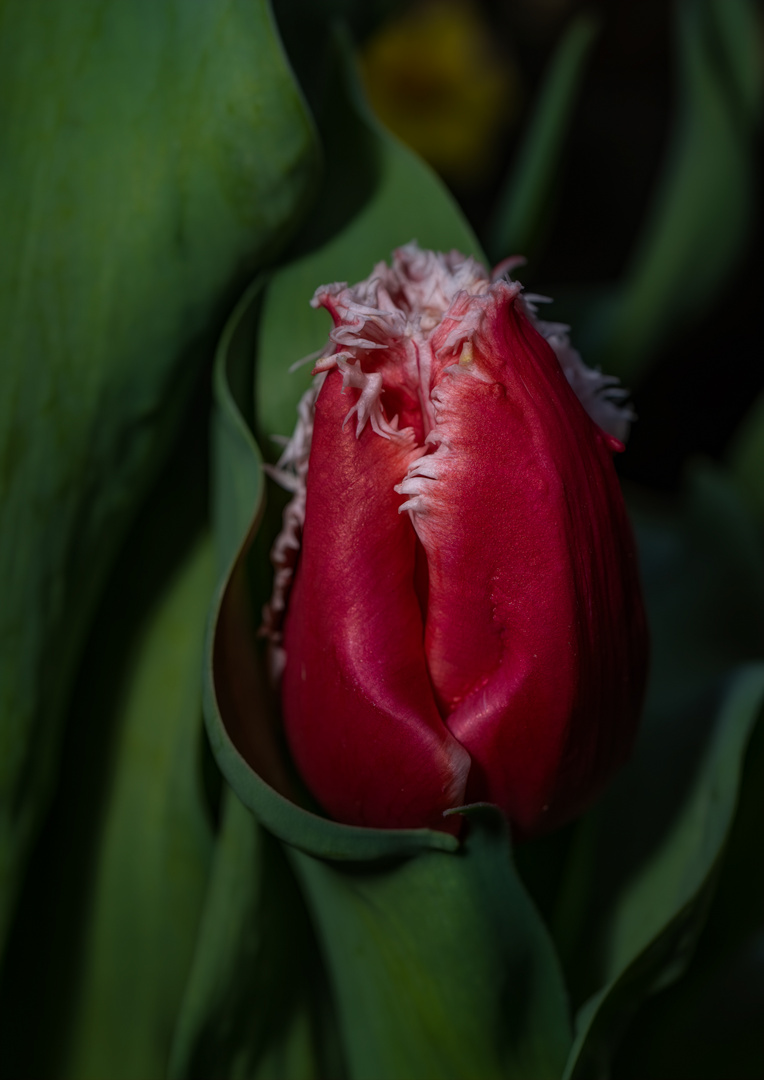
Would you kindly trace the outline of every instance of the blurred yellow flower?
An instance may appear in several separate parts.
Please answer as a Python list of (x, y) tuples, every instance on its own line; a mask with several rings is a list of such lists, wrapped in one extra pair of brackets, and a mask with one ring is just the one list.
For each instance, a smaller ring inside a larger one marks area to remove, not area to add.
[(500, 135), (512, 119), (517, 107), (517, 76), (511, 64), (495, 50), (489, 31), (473, 6), (464, 0), (431, 0), (417, 5), (381, 28), (367, 43), (361, 56), (362, 72), (371, 104), (383, 123), (448, 179), (458, 183), (470, 183), (491, 168)]

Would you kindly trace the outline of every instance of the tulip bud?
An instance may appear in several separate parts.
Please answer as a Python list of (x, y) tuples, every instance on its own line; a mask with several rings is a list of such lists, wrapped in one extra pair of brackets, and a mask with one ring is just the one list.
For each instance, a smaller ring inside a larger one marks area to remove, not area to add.
[(458, 821), (442, 812), (468, 802), (487, 801), (501, 806), (520, 836), (558, 825), (586, 807), (631, 750), (646, 673), (646, 629), (632, 536), (613, 462), (632, 418), (617, 382), (585, 367), (567, 339), (567, 327), (539, 320), (534, 298), (505, 275), (493, 281), (472, 258), (428, 252), (412, 244), (395, 252), (392, 267), (379, 263), (368, 279), (354, 286), (335, 284), (318, 289), (312, 305), (327, 308), (335, 324), (277, 474), (294, 492), (274, 554), (277, 586), (265, 617), (281, 676), (284, 725), (294, 760), (308, 786), (330, 815), (347, 823), (381, 827), (427, 826), (454, 831)]

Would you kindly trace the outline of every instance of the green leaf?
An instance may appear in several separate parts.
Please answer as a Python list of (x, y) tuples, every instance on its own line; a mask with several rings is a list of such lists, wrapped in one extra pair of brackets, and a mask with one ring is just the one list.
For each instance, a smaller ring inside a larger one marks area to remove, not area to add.
[(308, 852), (341, 859), (383, 858), (415, 852), (431, 846), (454, 851), (458, 842), (448, 834), (426, 830), (371, 830), (333, 823), (299, 806), (299, 787), (292, 776), (279, 727), (263, 682), (258, 645), (253, 631), (247, 584), (247, 552), (263, 510), (264, 490), (261, 458), (240, 407), (254, 353), (259, 284), (255, 282), (238, 305), (223, 334), (215, 363), (213, 435), (215, 532), (218, 543), (218, 562), (225, 568), (212, 605), (204, 670), (205, 715), (211, 745), (220, 769), (240, 799), (274, 835)]
[(734, 824), (727, 845), (711, 910), (690, 965), (682, 979), (646, 1003), (620, 1049), (612, 1073), (621, 1080), (643, 1080), (647, 1077), (691, 1076), (695, 1080), (713, 1080), (728, 1075), (744, 1080), (756, 1080), (764, 1074), (764, 1044), (761, 1038), (761, 1018), (764, 999), (764, 934), (761, 915), (764, 910), (764, 865), (759, 857), (761, 824), (764, 819), (764, 724), (760, 720), (749, 743)]
[(12, 906), (19, 874), (54, 779), (62, 719), (85, 634), (103, 584), (129, 520), (165, 453), (226, 307), (253, 271), (283, 244), (317, 170), (314, 132), (281, 51), (266, 0), (108, 3), (76, 0), (47, 9), (19, 0), (6, 0), (0, 12), (0, 157), (0, 216), (4, 229), (0, 290), (3, 365), (0, 398), (0, 577), (2, 584), (0, 699), (0, 936)]
[(495, 262), (515, 253), (530, 255), (547, 221), (570, 122), (599, 24), (590, 14), (584, 13), (572, 20), (551, 60), (529, 125), (506, 180), (489, 228), (487, 246), (490, 255)]
[(728, 673), (741, 664), (764, 656), (764, 563), (755, 524), (729, 478), (717, 467), (696, 461), (688, 471), (679, 511), (667, 513), (632, 500), (652, 639), (651, 675), (647, 711), (668, 728), (701, 709), (707, 716), (709, 704)]
[(748, 0), (678, 0), (677, 15), (678, 99), (666, 163), (629, 270), (616, 292), (590, 312), (591, 325), (583, 331), (593, 343), (593, 357), (610, 372), (633, 384), (649, 365), (668, 335), (676, 336), (685, 325), (702, 315), (746, 247), (755, 206), (754, 124), (761, 100), (761, 68), (754, 54), (758, 30), (755, 6)]
[(734, 437), (727, 456), (729, 466), (737, 484), (760, 524), (764, 524), (764, 484), (761, 479), (764, 475), (764, 394), (755, 401)]
[(211, 834), (202, 799), (199, 765), (201, 724), (200, 667), (204, 623), (213, 583), (213, 562), (210, 542), (200, 541), (157, 600), (123, 685), (117, 685), (117, 738), (112, 779), (103, 814), (86, 925), (73, 1007), (68, 1019), (69, 1039), (60, 1073), (81, 1080), (164, 1076), (169, 1048), (168, 1040), (189, 970), (211, 855)]
[(392, 865), (346, 867), (293, 852), (292, 859), (302, 878), (332, 975), (350, 1076), (428, 1080), (551, 1080), (561, 1074), (570, 1039), (566, 997), (552, 944), (515, 872), (504, 819), (494, 807), (474, 807), (469, 814), (467, 838), (458, 856), (432, 851)]
[[(311, 249), (274, 274), (265, 298), (258, 344), (256, 386), (257, 430), (264, 437), (290, 434), (296, 421), (296, 403), (310, 383), (310, 364), (291, 374), (288, 369), (296, 362), (324, 346), (330, 327), (325, 313), (310, 308), (310, 300), (319, 285), (339, 280), (351, 282), (366, 278), (377, 261), (389, 259), (393, 249), (412, 240), (434, 250), (456, 249), (484, 260), (478, 242), (448, 192), (429, 167), (378, 125), (364, 101), (346, 51), (330, 82), (326, 111), (333, 119), (328, 130), (333, 141), (326, 144), (327, 172), (324, 187), (313, 214), (314, 231), (303, 236), (301, 246)], [(358, 206), (358, 183), (366, 199)], [(331, 222), (335, 230), (327, 237), (326, 222)]]
[(247, 419), (251, 414), (254, 350), (254, 343), (262, 289), (266, 278), (261, 275), (246, 290), (227, 322), (217, 348), (213, 374), (214, 408), (212, 418), (212, 508), (219, 577), (230, 571), (250, 534), (257, 526), (264, 502), (264, 478), (260, 453)]
[(382, 23), (396, 13), (397, 0), (273, 0), (273, 10), (291, 64), (312, 110), (318, 111), (322, 99), (327, 67), (330, 62), (333, 33), (339, 21), (348, 23), (354, 41), (362, 41)]
[(321, 1002), (315, 999), (322, 988), (320, 966), (301, 896), (278, 844), (264, 831), (228, 788), (224, 797), (224, 809), (193, 966), (178, 1021), (168, 1073), (170, 1080), (201, 1080), (246, 1077), (303, 1080), (342, 1074), (341, 1064), (325, 1058), (327, 1048), (319, 1026)]
[(645, 718), (633, 759), (595, 810), (578, 826), (555, 927), (574, 997), (582, 1005), (577, 1020), (577, 1042), (568, 1067), (568, 1076), (596, 1076), (635, 1009), (646, 996), (681, 975), (704, 923), (735, 810), (746, 748), (764, 696), (764, 671), (760, 663), (740, 668), (741, 662), (764, 656), (764, 574), (755, 531), (734, 491), (717, 470), (697, 466), (691, 476), (682, 514), (676, 519), (638, 508), (636, 517), (649, 619), (653, 634), (653, 666)]
[(618, 1035), (642, 997), (672, 982), (683, 971), (703, 923), (714, 886), (718, 863), (733, 820), (746, 745), (764, 702), (764, 663), (743, 669), (734, 680), (681, 807), (659, 841), (629, 878), (609, 915), (605, 931), (591, 946), (604, 950), (605, 985), (590, 998), (577, 1014), (576, 1039), (565, 1074), (569, 1077), (599, 1076), (611, 1042)]

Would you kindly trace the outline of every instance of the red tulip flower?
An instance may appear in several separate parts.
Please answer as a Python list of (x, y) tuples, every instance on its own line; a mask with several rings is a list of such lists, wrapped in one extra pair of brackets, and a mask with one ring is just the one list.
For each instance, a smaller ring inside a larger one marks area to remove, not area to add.
[(336, 284), (319, 288), (312, 303), (329, 310), (335, 325), (278, 472), (295, 493), (274, 551), (277, 574), (275, 596), (266, 615), (281, 671), (284, 724), (294, 760), (309, 788), (330, 815), (347, 823), (379, 827), (427, 826), (455, 832), (459, 821), (444, 810), (485, 800), (502, 808), (520, 836), (561, 824), (587, 806), (630, 752), (638, 719), (646, 672), (646, 630), (633, 540), (613, 462), (632, 419), (615, 381), (585, 367), (569, 343), (565, 327), (539, 320), (534, 300), (505, 275), (492, 282), (480, 264), (455, 252), (443, 256), (408, 244), (356, 286)]

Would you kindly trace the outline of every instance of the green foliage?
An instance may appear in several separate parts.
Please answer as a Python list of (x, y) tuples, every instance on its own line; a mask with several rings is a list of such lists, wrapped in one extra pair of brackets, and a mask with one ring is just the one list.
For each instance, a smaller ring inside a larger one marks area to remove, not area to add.
[(699, 317), (721, 287), (745, 248), (755, 205), (755, 134), (761, 106), (761, 66), (757, 51), (757, 12), (750, 0), (680, 0), (676, 5), (677, 98), (665, 165), (627, 272), (612, 295), (592, 307), (582, 338), (590, 347), (590, 357), (631, 385), (654, 360), (658, 348)]
[(501, 814), (493, 807), (474, 807), (469, 814), (466, 838), (458, 855), (433, 851), (388, 866), (355, 864), (352, 868), (295, 853), (293, 858), (305, 887), (327, 958), (337, 997), (340, 1024), (351, 1077), (383, 1076), (438, 1077), (448, 1080), (470, 1077), (528, 1080), (559, 1077), (570, 1042), (567, 1001), (555, 954), (546, 931), (513, 868), (506, 827)]
[[(697, 753), (700, 760), (683, 790), (680, 805), (671, 807), (658, 835), (651, 810), (662, 806), (659, 797), (649, 803), (644, 794), (655, 789), (656, 759), (645, 748), (602, 806), (584, 842), (575, 853), (596, 862), (592, 876), (601, 891), (590, 898), (589, 916), (599, 911), (602, 923), (579, 940), (586, 942), (586, 956), (580, 954), (569, 967), (578, 977), (595, 963), (602, 986), (580, 1008), (576, 1022), (577, 1037), (565, 1077), (598, 1076), (636, 1008), (646, 996), (675, 980), (684, 971), (706, 917), (721, 857), (733, 821), (746, 746), (764, 702), (764, 664), (742, 670), (731, 687), (709, 736)], [(637, 820), (634, 811), (634, 796), (639, 789), (645, 807)]]
[(204, 623), (213, 581), (213, 559), (208, 538), (198, 544), (157, 602), (156, 611), (144, 628), (119, 706), (115, 769), (103, 815), (86, 931), (81, 944), (81, 967), (75, 1004), (70, 1019), (70, 1043), (61, 1075), (78, 1080), (97, 1080), (108, 1075), (116, 1080), (163, 1075), (169, 1051), (168, 1035), (174, 1024), (189, 969), (207, 877), (212, 837), (202, 798), (199, 758), (201, 728), (199, 673)]
[(548, 220), (571, 118), (598, 27), (597, 21), (587, 13), (578, 16), (571, 22), (551, 61), (529, 125), (498, 199), (498, 203), (488, 230), (487, 248), (492, 259), (497, 262), (510, 255), (532, 256)]
[[(670, 1005), (635, 1059), (652, 1075), (678, 1075), (671, 1031), (708, 1000), (730, 954), (760, 943), (761, 882), (749, 875), (750, 852), (760, 829), (764, 679), (764, 567), (761, 544), (762, 409), (754, 409), (730, 456), (737, 491), (719, 469), (694, 465), (678, 507), (632, 500), (653, 639), (653, 663), (645, 721), (633, 759), (596, 809), (559, 840), (534, 842), (513, 853), (503, 818), (493, 807), (468, 807), (460, 840), (436, 830), (366, 830), (327, 820), (292, 771), (253, 615), (269, 587), (268, 553), (280, 502), (262, 473), (273, 435), (288, 435), (311, 368), (291, 365), (324, 345), (329, 324), (308, 302), (320, 283), (361, 278), (406, 241), (483, 256), (469, 227), (433, 173), (376, 124), (360, 94), (345, 38), (329, 31), (329, 16), (353, 4), (281, 0), (277, 7), (316, 113), (326, 167), (320, 185), (316, 134), (277, 40), (266, 0), (112, 4), (75, 0), (42, 16), (34, 5), (8, 0), (0, 8), (0, 147), (9, 166), (0, 177), (0, 204), (7, 233), (0, 282), (0, 319), (6, 339), (1, 400), (3, 639), (0, 763), (0, 892), (8, 909), (52, 786), (75, 672), (79, 669), (54, 806), (27, 877), (0, 993), (4, 1024), (0, 1064), (7, 1075), (254, 1080), (387, 1077), (533, 1080), (606, 1076), (618, 1041), (651, 994)], [(742, 247), (752, 202), (752, 138), (761, 96), (750, 5), (746, 0), (679, 0), (679, 97), (670, 152), (643, 237), (622, 286), (589, 308), (588, 334), (610, 367), (631, 378), (646, 369), (659, 344), (708, 302)], [(574, 22), (558, 50), (503, 198), (492, 239), (497, 257), (537, 240), (546, 219), (569, 120), (596, 26), (584, 16)], [(225, 326), (214, 363), (211, 439), (212, 538), (204, 529), (203, 415), (148, 504), (106, 585), (115, 554), (176, 431), (232, 293), (258, 272)], [(558, 862), (548, 930), (534, 871), (550, 853)], [(201, 697), (215, 762), (202, 756)], [(319, 189), (300, 233), (295, 227), (312, 184)], [(615, 1076), (637, 1075), (616, 1059)], [(82, 649), (99, 601), (95, 634)], [(271, 265), (292, 236), (285, 263)]]
[(285, 240), (317, 169), (313, 130), (275, 36), (266, 0), (110, 4), (81, 0), (44, 9), (20, 0), (7, 0), (0, 9), (0, 156), (0, 211), (4, 232), (0, 293), (3, 358), (0, 403), (0, 550), (2, 586), (0, 701), (0, 935), (11, 910), (19, 872), (55, 775), (62, 719), (84, 637), (104, 580), (129, 521), (168, 445), (231, 295)]
[(302, 899), (278, 845), (228, 789), (224, 796), (222, 825), (216, 843), (210, 883), (192, 969), (178, 1021), (168, 1075), (172, 1078), (255, 1077), (259, 1080), (317, 1080), (324, 1075), (342, 1077), (342, 1066), (328, 1044), (327, 1029), (331, 1022), (318, 960)]
[(556, 928), (570, 986), (579, 1007), (576, 1044), (567, 1076), (596, 1076), (643, 998), (675, 980), (683, 972), (705, 921), (737, 805), (745, 752), (764, 701), (764, 665), (738, 666), (764, 654), (764, 566), (753, 525), (731, 486), (718, 471), (697, 465), (689, 475), (682, 513), (669, 516), (654, 509), (637, 511), (636, 518), (650, 623), (653, 633), (653, 670), (645, 717), (634, 757), (597, 809), (578, 827), (559, 904)]
[(178, 447), (130, 532), (102, 598), (74, 692), (55, 798), (26, 877), (0, 986), (0, 1073), (10, 1076), (158, 1076), (164, 1073), (172, 1030), (193, 954), (212, 847), (212, 830), (204, 793), (200, 670), (205, 622), (214, 580), (211, 543), (201, 535), (204, 512), (204, 446), (198, 439), (199, 406), (195, 406)]

